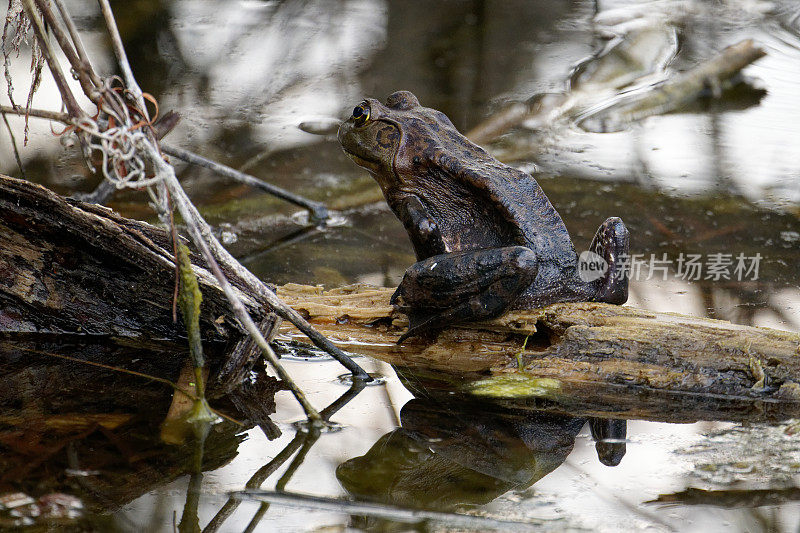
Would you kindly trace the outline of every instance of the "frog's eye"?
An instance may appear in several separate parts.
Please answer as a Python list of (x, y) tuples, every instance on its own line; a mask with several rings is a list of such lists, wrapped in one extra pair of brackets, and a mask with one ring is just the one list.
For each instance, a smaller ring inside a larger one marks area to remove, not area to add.
[(355, 107), (352, 114), (356, 126), (362, 126), (369, 119), (370, 113), (369, 107), (366, 103), (362, 103)]

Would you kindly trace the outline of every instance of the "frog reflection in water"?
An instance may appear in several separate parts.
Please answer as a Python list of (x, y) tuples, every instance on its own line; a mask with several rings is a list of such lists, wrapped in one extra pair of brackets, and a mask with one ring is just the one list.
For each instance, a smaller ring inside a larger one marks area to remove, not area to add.
[(402, 91), (389, 95), (385, 105), (371, 98), (361, 102), (339, 129), (338, 138), (348, 156), (371, 173), (380, 186), (389, 205), (410, 236), (418, 262), (408, 268), (391, 301), (409, 315), (410, 327), (400, 340), (459, 322), (490, 319), (510, 309), (527, 309), (564, 301), (594, 301), (623, 304), (628, 296), (627, 278), (622, 273), (621, 258), (628, 254), (629, 235), (620, 218), (608, 218), (599, 229), (588, 249), (602, 258), (608, 266), (600, 278), (585, 280), (579, 274), (579, 260), (563, 221), (532, 176), (500, 162), (459, 133), (444, 113), (421, 106), (413, 93)]

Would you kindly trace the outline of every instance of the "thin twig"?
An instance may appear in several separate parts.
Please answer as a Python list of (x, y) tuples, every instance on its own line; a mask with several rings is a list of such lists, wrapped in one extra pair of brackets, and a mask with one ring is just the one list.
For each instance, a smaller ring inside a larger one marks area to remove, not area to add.
[(312, 219), (316, 222), (325, 221), (328, 217), (328, 211), (324, 204), (310, 200), (248, 174), (236, 170), (184, 149), (161, 144), (161, 149), (166, 153), (192, 164), (208, 168), (217, 173), (230, 178), (236, 181), (262, 190), (272, 195), (304, 208), (308, 210)]
[(77, 75), (83, 91), (89, 98), (96, 102), (100, 96), (97, 87), (93, 82), (88, 73), (87, 65), (83, 64), (71, 42), (69, 37), (64, 31), (50, 7), (48, 2), (44, 0), (34, 0), (56, 41), (72, 67), (72, 71)]
[(98, 0), (111, 40), (112, 45), (125, 81), (125, 85), (128, 91), (133, 95), (143, 114), (145, 119), (149, 121), (149, 117), (142, 93), (141, 89), (133, 75), (112, 10), (107, 0)]
[(80, 36), (68, 11), (65, 7), (62, 0), (50, 0), (55, 3), (70, 35), (83, 68), (85, 68), (88, 75), (92, 83), (98, 87), (102, 86), (102, 81), (99, 76), (95, 73), (84, 47)]
[(27, 179), (26, 177), (21, 158), (13, 131), (8, 121), (6, 112), (2, 108), (0, 105), (0, 114), (2, 114), (2, 117), (7, 130), (10, 137), (12, 148), (15, 158), (17, 164), (23, 179)]
[[(298, 431), (292, 441), (268, 463), (257, 470), (245, 484), (246, 489), (257, 489), (294, 454), (306, 440), (307, 434), (302, 431)], [(349, 389), (327, 407), (320, 412), (324, 420), (327, 420), (362, 391), (366, 385), (364, 381), (354, 381)], [(223, 506), (206, 526), (201, 533), (215, 533), (240, 505), (240, 500), (230, 497)]]
[(76, 118), (82, 117), (84, 113), (71, 91), (55, 57), (55, 54), (51, 46), (41, 18), (38, 16), (36, 7), (33, 0), (22, 0), (24, 9), (32, 24), (33, 29), (40, 44), (42, 53), (46, 61), (69, 114), (71, 117)]
[(68, 125), (72, 123), (70, 116), (66, 113), (36, 109), (26, 109), (19, 107), (19, 108), (8, 106), (0, 106), (0, 112), (22, 116), (26, 116), (56, 121)]

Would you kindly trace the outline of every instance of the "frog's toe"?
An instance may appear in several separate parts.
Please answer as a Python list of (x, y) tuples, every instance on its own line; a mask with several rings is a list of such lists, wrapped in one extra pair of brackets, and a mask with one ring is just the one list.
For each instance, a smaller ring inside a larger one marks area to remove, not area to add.
[(451, 325), (468, 321), (484, 320), (496, 317), (503, 313), (510, 305), (507, 299), (500, 297), (492, 290), (476, 295), (450, 308), (439, 312), (428, 313), (422, 312), (409, 312), (409, 330), (398, 339), (398, 344), (409, 338), (440, 330)]
[(402, 306), (402, 285), (400, 285), (394, 292), (390, 298), (389, 305), (396, 306)]
[(617, 217), (609, 217), (600, 227), (596, 233), (589, 249), (603, 259), (607, 267), (603, 277), (599, 279), (600, 284), (594, 300), (602, 302), (617, 304), (626, 303), (628, 296), (628, 277), (626, 269), (629, 258), (629, 231), (621, 219)]
[(589, 422), (591, 433), (596, 442), (596, 449), (599, 460), (606, 466), (616, 466), (620, 463), (626, 452), (626, 443), (627, 421), (618, 419), (607, 419), (591, 418)]

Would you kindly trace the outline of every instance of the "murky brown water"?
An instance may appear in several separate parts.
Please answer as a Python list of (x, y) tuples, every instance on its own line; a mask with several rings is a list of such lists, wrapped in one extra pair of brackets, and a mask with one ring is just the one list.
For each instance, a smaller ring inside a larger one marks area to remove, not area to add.
[[(754, 38), (768, 54), (745, 70), (750, 85), (722, 100), (704, 99), (678, 111), (626, 123), (617, 132), (595, 133), (575, 127), (517, 129), (492, 147), (529, 171), (535, 163), (546, 175), (539, 181), (564, 219), (579, 250), (586, 248), (598, 224), (608, 216), (620, 215), (631, 230), (633, 252), (642, 254), (642, 275), (632, 284), (630, 305), (800, 331), (800, 8), (791, 0), (659, 1), (334, 1), (185, 1), (115, 2), (114, 7), (140, 85), (184, 118), (167, 140), (328, 204), (342, 213), (324, 229), (308, 227), (297, 209), (199, 169), (178, 165), (180, 179), (233, 252), (257, 275), (271, 282), (318, 283), (330, 287), (356, 282), (395, 285), (414, 258), (405, 233), (381, 200), (376, 184), (344, 156), (329, 128), (333, 118), (343, 118), (365, 95), (381, 98), (398, 89), (411, 89), (425, 105), (443, 110), (466, 131), (509, 102), (566, 90), (574, 67), (603, 47), (597, 31), (630, 35), (645, 27), (653, 63), (668, 61), (668, 70), (685, 70), (739, 39)], [(770, 424), (628, 422), (627, 453), (618, 467), (602, 466), (582, 420), (544, 415), (538, 417), (412, 397), (387, 365), (359, 358), (367, 369), (390, 377), (385, 385), (368, 387), (333, 417), (342, 429), (309, 440), (293, 428), (302, 413), (287, 392), (278, 393), (275, 422), (283, 435), (270, 441), (259, 427), (242, 433), (232, 424), (215, 425), (205, 445), (202, 479), (189, 477), (195, 448), (164, 445), (157, 437), (171, 396), (169, 387), (74, 364), (21, 366), (34, 352), (6, 351), (0, 360), (10, 383), (0, 399), (8, 414), (0, 419), (0, 495), (20, 491), (37, 497), (60, 492), (79, 498), (85, 508), (69, 516), (44, 519), (0, 507), (0, 527), (16, 523), (106, 531), (169, 531), (176, 524), (214, 524), (221, 531), (287, 531), (521, 529), (615, 531), (797, 531), (800, 524), (800, 442), (791, 421)], [(31, 144), (22, 150), (28, 177), (64, 193), (92, 190), (98, 180), (72, 152), (55, 142), (46, 125), (32, 123)], [(282, 488), (294, 494), (390, 503), (394, 510), (335, 510), (316, 500), (272, 503), (255, 522), (260, 503), (243, 500), (229, 516), (219, 515), (231, 491), (241, 490), (262, 468), (264, 489)], [(691, 279), (676, 270), (680, 256), (740, 253), (762, 256), (758, 279)], [(348, 389), (336, 379), (344, 371), (334, 362), (289, 361), (286, 365), (317, 406), (327, 405)], [(102, 70), (112, 65), (93, 2), (68, 2)], [(119, 193), (110, 205), (131, 217), (152, 217), (143, 193)], [(19, 176), (4, 132), (0, 132), (0, 172)], [(397, 517), (403, 508), (461, 515), (436, 515), (411, 527)], [(117, 358), (146, 373), (149, 363), (143, 354), (122, 348)], [(55, 109), (53, 89), (45, 83), (34, 104)], [(667, 273), (648, 269), (651, 254), (669, 261)], [(20, 58), (13, 72), (23, 80), (28, 65)], [(65, 352), (92, 355), (92, 347), (65, 347)]]

